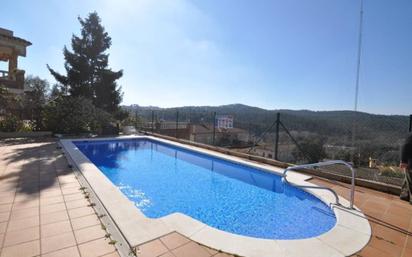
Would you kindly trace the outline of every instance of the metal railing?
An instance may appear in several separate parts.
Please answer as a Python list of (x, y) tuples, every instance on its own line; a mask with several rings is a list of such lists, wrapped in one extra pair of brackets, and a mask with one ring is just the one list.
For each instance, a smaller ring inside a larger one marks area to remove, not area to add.
[[(346, 161), (336, 160), (330, 160), (332, 161), (328, 161), (310, 164), (298, 165), (289, 167), (284, 170), (283, 175), (283, 181), (289, 184), (291, 184), (287, 179), (286, 173), (291, 170), (296, 170), (310, 168), (326, 166), (335, 165), (344, 165), (350, 169), (352, 174), (351, 183), (350, 207), (352, 210), (353, 208), (354, 203), (355, 185), (355, 170), (350, 163), (344, 162)], [(304, 188), (321, 189), (330, 191), (334, 196), (336, 201), (335, 204), (337, 205), (341, 205), (339, 201), (339, 197), (337, 193), (332, 189), (327, 187), (319, 186), (309, 186), (293, 185), (300, 188)]]
[(8, 78), (9, 76), (9, 72), (8, 71), (0, 70), (0, 78)]

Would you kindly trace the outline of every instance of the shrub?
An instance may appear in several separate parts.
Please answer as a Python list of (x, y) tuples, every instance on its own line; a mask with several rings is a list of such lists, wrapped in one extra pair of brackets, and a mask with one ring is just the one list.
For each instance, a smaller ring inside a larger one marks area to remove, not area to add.
[(71, 134), (76, 134), (88, 132), (101, 133), (103, 127), (112, 121), (111, 115), (106, 112), (95, 107), (91, 101), (82, 97), (60, 96), (46, 106), (45, 113), (46, 127), (56, 133)]
[(5, 119), (1, 120), (0, 121), (0, 131), (5, 132), (15, 132), (20, 130), (23, 126), (24, 125), (22, 121), (15, 116), (13, 115), (9, 115), (11, 116), (6, 116)]

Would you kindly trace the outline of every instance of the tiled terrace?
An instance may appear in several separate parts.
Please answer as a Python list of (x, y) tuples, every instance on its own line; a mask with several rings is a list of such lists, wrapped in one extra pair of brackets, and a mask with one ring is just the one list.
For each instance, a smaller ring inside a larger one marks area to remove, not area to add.
[(80, 190), (79, 182), (67, 167), (66, 159), (56, 148), (56, 144), (52, 142), (21, 144), (10, 143), (5, 146), (0, 142), (0, 239), (1, 257), (22, 257), (35, 256), (54, 257), (61, 256), (74, 257), (78, 256), (91, 257), (103, 256), (108, 257), (118, 256), (115, 247), (109, 244), (110, 239), (105, 238), (106, 233), (103, 229), (98, 218)]
[[(356, 187), (355, 199), (355, 203), (365, 214), (368, 218), (372, 228), (372, 236), (368, 245), (360, 252), (354, 255), (358, 257), (412, 257), (412, 206), (408, 202), (402, 201), (396, 196), (361, 187)], [(314, 177), (311, 181), (317, 184), (329, 186), (343, 196), (349, 198), (349, 186), (345, 184), (325, 182), (325, 181)]]
[[(109, 242), (97, 216), (80, 190), (80, 186), (74, 175), (67, 167), (67, 163), (60, 150), (56, 150), (56, 142), (43, 140), (43, 142), (28, 142), (16, 141), (0, 142), (0, 257), (7, 256), (23, 257), (28, 256), (66, 256), (70, 257), (83, 256), (119, 256), (115, 248)], [(361, 208), (370, 219), (373, 231), (373, 235), (369, 244), (361, 252), (353, 256), (374, 257), (412, 257), (412, 223), (412, 206), (394, 196), (364, 188), (358, 187), (356, 193), (356, 205)], [(200, 245), (176, 233), (173, 233), (139, 246), (138, 257), (211, 257), (226, 257), (231, 256)], [(348, 196), (349, 188), (345, 185), (327, 182), (321, 179), (316, 178), (311, 181), (319, 184), (331, 186), (343, 196)]]

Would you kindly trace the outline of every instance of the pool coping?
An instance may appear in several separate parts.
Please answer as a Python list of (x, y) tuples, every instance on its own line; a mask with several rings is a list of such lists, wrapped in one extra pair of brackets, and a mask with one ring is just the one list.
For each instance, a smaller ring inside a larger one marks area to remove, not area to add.
[[(367, 219), (357, 207), (353, 210), (334, 205), (334, 198), (332, 194), (324, 190), (310, 189), (306, 190), (327, 204), (331, 205), (337, 220), (335, 226), (327, 232), (319, 236), (306, 239), (286, 240), (261, 239), (234, 234), (219, 230), (181, 213), (175, 213), (156, 219), (148, 218), (84, 155), (72, 142), (77, 141), (87, 141), (133, 139), (144, 138), (176, 146), (256, 168), (263, 171), (282, 175), (283, 169), (264, 164), (256, 163), (236, 157), (201, 148), (151, 136), (120, 136), (122, 137), (100, 138), (64, 139), (60, 141), (65, 150), (69, 155), (74, 164), (90, 185), (129, 244), (133, 248), (175, 231), (203, 245), (232, 254), (251, 257), (264, 257), (279, 256), (290, 257), (294, 256), (304, 257), (308, 256), (326, 257), (337, 256), (335, 257), (349, 256), (359, 251), (369, 242), (371, 235), (371, 228)], [(307, 180), (312, 177), (295, 172), (290, 172), (287, 179), (293, 184), (315, 186)], [(349, 206), (349, 202), (344, 198), (340, 196), (340, 202), (345, 206)]]

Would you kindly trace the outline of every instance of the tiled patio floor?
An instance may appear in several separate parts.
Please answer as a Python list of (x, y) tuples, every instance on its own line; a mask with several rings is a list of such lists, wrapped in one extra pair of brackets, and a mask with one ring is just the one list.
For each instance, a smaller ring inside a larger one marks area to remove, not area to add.
[[(364, 257), (412, 257), (412, 206), (408, 202), (402, 201), (396, 196), (357, 186), (355, 194), (355, 203), (365, 214), (368, 218), (372, 228), (372, 236), (368, 245), (359, 253), (353, 256)], [(331, 187), (341, 195), (349, 199), (349, 185), (327, 182), (316, 178), (311, 181), (320, 185), (325, 185)]]
[[(84, 256), (118, 256), (114, 246), (108, 244), (109, 240), (104, 237), (106, 233), (102, 228), (96, 215), (80, 190), (80, 186), (75, 177), (67, 167), (67, 162), (53, 141), (45, 142), (0, 142), (0, 257), (7, 256), (23, 257), (30, 256), (65, 256), (69, 257)], [(364, 188), (358, 187), (356, 193), (356, 199), (355, 204), (362, 209), (369, 218), (373, 229), (373, 235), (369, 244), (361, 252), (353, 256), (372, 257), (412, 257), (412, 223), (412, 206), (394, 196)], [(138, 257), (211, 257), (226, 257), (231, 256), (200, 245), (176, 233), (173, 233), (139, 246)], [(348, 198), (349, 190), (348, 185), (332, 183), (316, 178), (312, 182), (333, 187), (340, 194)]]
[(5, 146), (0, 141), (0, 239), (1, 257), (24, 257), (35, 256), (54, 257), (61, 256), (74, 257), (78, 256), (91, 257), (103, 256), (110, 257), (118, 256), (115, 246), (108, 244), (109, 240), (105, 238), (106, 233), (103, 229), (98, 218), (80, 190), (80, 186), (74, 175), (68, 170), (65, 158), (56, 148), (56, 144), (51, 142), (24, 144), (9, 144)]

